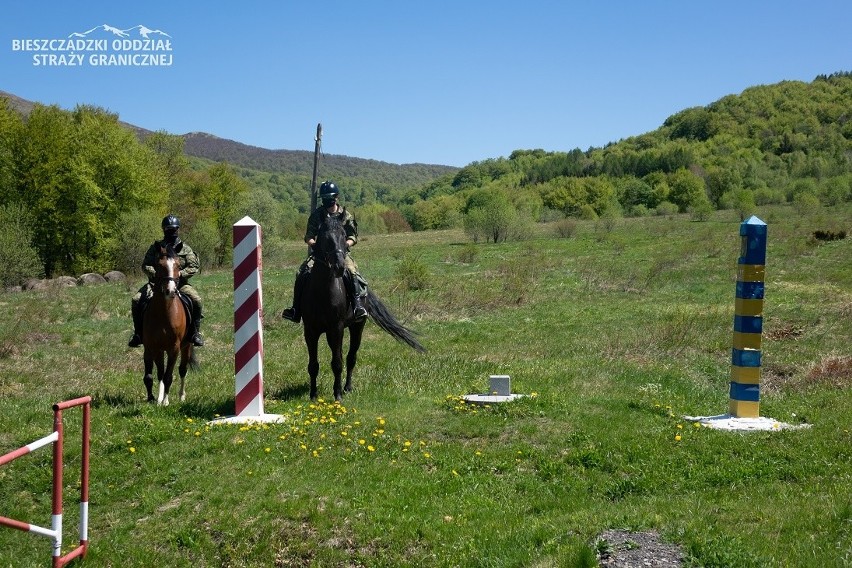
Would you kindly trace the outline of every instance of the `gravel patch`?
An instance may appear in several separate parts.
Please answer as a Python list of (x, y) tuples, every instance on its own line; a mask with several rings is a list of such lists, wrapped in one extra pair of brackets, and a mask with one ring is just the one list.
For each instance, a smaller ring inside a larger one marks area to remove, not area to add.
[(656, 532), (632, 532), (620, 530), (607, 530), (597, 537), (596, 548), (598, 552), (598, 560), (602, 568), (637, 568), (656, 567), (667, 568), (682, 567), (685, 555), (682, 549), (677, 545), (663, 542)]

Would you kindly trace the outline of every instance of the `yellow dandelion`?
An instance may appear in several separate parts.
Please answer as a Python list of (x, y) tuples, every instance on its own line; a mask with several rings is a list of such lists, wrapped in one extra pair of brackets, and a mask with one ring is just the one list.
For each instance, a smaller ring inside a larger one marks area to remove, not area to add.
[(675, 436), (675, 441), (681, 441), (682, 437), (679, 434)]
[(197, 437), (201, 435), (201, 432), (199, 431), (195, 431), (194, 435)]
[(683, 425), (682, 424), (678, 424), (675, 426), (679, 429), (683, 429)]
[(190, 429), (189, 428), (185, 428), (184, 431), (185, 433), (189, 433), (190, 431)]
[(424, 458), (431, 458), (431, 454), (427, 452), (424, 452), (423, 454)]
[(136, 452), (136, 448), (131, 446), (129, 449), (130, 453), (134, 453)]
[(186, 419), (187, 423), (192, 423), (195, 421), (191, 418), (188, 418)]
[(407, 440), (404, 442), (404, 446), (407, 448), (411, 446), (412, 444), (412, 442), (408, 440)]
[(455, 476), (459, 476), (459, 473), (455, 470), (453, 468), (452, 473)]
[(482, 452), (480, 451), (476, 451), (475, 454), (477, 456), (481, 456), (482, 454)]
[(358, 441), (359, 445), (363, 445), (367, 443), (366, 442), (365, 439), (359, 439)]
[(368, 451), (373, 452), (375, 451), (375, 447), (371, 445), (368, 445), (367, 447)]
[(380, 417), (378, 420), (379, 425), (385, 425), (386, 422), (385, 419)]
[(267, 453), (270, 453), (271, 452), (271, 448), (267, 447), (263, 450)]
[(132, 440), (127, 440), (127, 444), (132, 444)]
[(693, 428), (700, 428), (701, 426), (702, 425), (698, 422), (695, 422), (693, 426), (695, 427)]

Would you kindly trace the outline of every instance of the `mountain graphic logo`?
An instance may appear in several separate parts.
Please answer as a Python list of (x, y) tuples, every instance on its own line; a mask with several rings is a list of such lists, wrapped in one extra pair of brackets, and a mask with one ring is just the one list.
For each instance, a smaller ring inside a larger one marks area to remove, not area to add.
[(161, 30), (154, 30), (140, 24), (123, 30), (107, 24), (102, 24), (84, 32), (75, 32), (70, 34), (68, 38), (86, 38), (91, 34), (99, 30), (110, 33), (119, 38), (124, 38), (141, 37), (145, 39), (152, 39), (148, 36), (158, 36), (172, 38), (169, 34)]

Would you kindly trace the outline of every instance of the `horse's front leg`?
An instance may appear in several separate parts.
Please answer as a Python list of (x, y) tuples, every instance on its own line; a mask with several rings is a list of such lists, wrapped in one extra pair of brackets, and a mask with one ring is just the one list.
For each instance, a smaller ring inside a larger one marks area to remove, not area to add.
[(158, 404), (164, 406), (169, 406), (169, 400), (168, 396), (173, 379), (173, 373), (176, 361), (177, 354), (173, 352), (169, 352), (167, 355), (167, 360), (164, 371), (162, 368), (162, 363), (158, 364), (158, 371), (161, 371), (159, 389)]
[(317, 378), (319, 370), (318, 353), (318, 344), (319, 336), (313, 334), (309, 335), (306, 329), (305, 336), (305, 340), (309, 356), (309, 360), (307, 369), (310, 377), (310, 397), (312, 401), (318, 399)]
[(343, 332), (341, 330), (333, 332), (326, 332), (326, 338), (332, 354), (331, 366), (334, 376), (334, 384), (333, 389), (335, 401), (340, 402), (342, 399), (342, 379), (343, 363), (342, 348)]
[(154, 364), (154, 359), (152, 354), (147, 347), (145, 347), (143, 356), (144, 366), (144, 373), (143, 382), (147, 391), (147, 401), (152, 403), (155, 399), (152, 391), (153, 385), (153, 377), (152, 372)]
[(180, 386), (180, 390), (179, 394), (181, 403), (185, 401), (185, 379), (189, 362), (192, 356), (192, 344), (188, 344), (181, 347), (181, 358), (179, 368)]

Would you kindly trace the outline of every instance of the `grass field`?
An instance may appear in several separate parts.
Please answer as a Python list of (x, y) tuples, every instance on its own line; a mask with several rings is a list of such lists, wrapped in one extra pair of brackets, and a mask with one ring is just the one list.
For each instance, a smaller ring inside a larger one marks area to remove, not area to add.
[[(374, 290), (401, 320), (418, 331), (428, 353), (417, 354), (368, 323), (352, 394), (334, 406), (327, 349), (322, 350), (319, 403), (309, 401), (302, 329), (277, 317), (290, 302), (293, 278), (305, 246), (294, 242), (278, 262), (264, 265), (265, 410), (288, 418), (278, 426), (209, 426), (210, 419), (234, 413), (232, 273), (204, 272), (193, 280), (206, 302), (205, 347), (198, 351), (202, 369), (187, 376), (187, 401), (164, 408), (145, 403), (140, 350), (128, 349), (130, 295), (143, 281), (40, 292), (0, 293), (0, 455), (50, 433), (53, 403), (83, 395), (93, 395), (89, 554), (81, 565), (93, 567), (444, 566), (510, 567), (595, 566), (596, 536), (606, 529), (653, 530), (685, 550), (690, 567), (852, 567), (852, 239), (816, 242), (812, 231), (850, 229), (851, 208), (829, 209), (806, 219), (783, 207), (758, 212), (769, 228), (760, 414), (790, 424), (811, 423), (808, 429), (742, 433), (696, 427), (682, 417), (727, 412), (739, 222), (729, 211), (700, 224), (683, 217), (620, 220), (615, 223), (578, 222), (571, 237), (558, 239), (553, 226), (540, 226), (529, 241), (473, 246), (457, 231), (364, 236), (354, 255)], [(50, 526), (50, 451), (43, 449), (0, 468), (0, 515)], [(80, 419), (66, 410), (65, 552), (76, 543)], [(0, 527), (0, 566), (47, 566), (52, 549), (48, 539)], [(535, 395), (509, 405), (473, 408), (459, 402), (460, 395), (486, 391), (490, 374), (510, 374), (514, 392)]]

